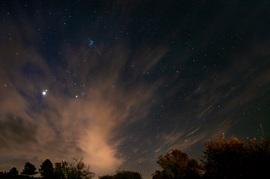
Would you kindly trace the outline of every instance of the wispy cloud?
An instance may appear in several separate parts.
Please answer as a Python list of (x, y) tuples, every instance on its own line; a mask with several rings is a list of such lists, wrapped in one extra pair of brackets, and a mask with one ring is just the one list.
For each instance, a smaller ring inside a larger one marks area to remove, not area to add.
[[(19, 159), (31, 159), (34, 155), (40, 161), (50, 157), (53, 161), (68, 160), (72, 157), (84, 157), (85, 161), (90, 164), (93, 170), (98, 173), (109, 173), (118, 168), (126, 160), (117, 148), (125, 138), (119, 138), (121, 129), (130, 125), (148, 115), (150, 108), (150, 103), (160, 83), (155, 81), (150, 86), (144, 82), (137, 81), (138, 72), (134, 69), (141, 69), (140, 73), (151, 69), (163, 56), (166, 52), (166, 47), (157, 54), (155, 49), (146, 54), (152, 54), (151, 58), (145, 55), (143, 51), (136, 52), (139, 58), (134, 58), (129, 49), (123, 46), (119, 46), (110, 55), (100, 56), (90, 55), (91, 51), (83, 46), (78, 48), (72, 47), (63, 54), (64, 59), (67, 63), (66, 67), (50, 68), (49, 64), (45, 63), (42, 55), (34, 48), (30, 46), (26, 47), (21, 40), (16, 39), (5, 45), (6, 49), (17, 49), (12, 52), (3, 50), (1, 54), (1, 61), (9, 68), (1, 69), (1, 74), (7, 78), (0, 82), (8, 86), (1, 86), (1, 126), (5, 126), (0, 134), (2, 144), (0, 150), (7, 155), (13, 155), (12, 160)], [(130, 76), (126, 77), (131, 85), (127, 86), (122, 74), (126, 70), (130, 70)], [(42, 96), (41, 92), (45, 89), (49, 90), (46, 96)], [(133, 58), (130, 64), (126, 63)], [(25, 146), (29, 149), (22, 150)], [(11, 59), (6, 61), (2, 59)]]

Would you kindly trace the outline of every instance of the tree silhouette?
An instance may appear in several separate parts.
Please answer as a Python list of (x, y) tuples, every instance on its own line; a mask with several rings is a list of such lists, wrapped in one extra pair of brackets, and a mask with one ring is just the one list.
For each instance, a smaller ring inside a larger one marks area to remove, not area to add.
[(199, 178), (202, 168), (195, 159), (190, 159), (187, 154), (177, 149), (175, 149), (168, 153), (164, 156), (160, 156), (157, 162), (158, 164), (162, 169), (162, 171), (156, 171), (153, 175), (153, 179), (159, 179), (163, 178), (170, 179), (194, 178)]
[(29, 162), (28, 161), (25, 165), (23, 170), (21, 174), (25, 175), (30, 176), (37, 174), (36, 169), (36, 167), (34, 165)]
[(94, 173), (90, 171), (90, 166), (85, 164), (83, 161), (83, 159), (73, 159), (73, 162), (71, 163), (64, 161), (56, 163), (55, 164), (54, 177), (58, 179), (89, 179), (93, 178), (95, 174)]
[(258, 178), (264, 178), (264, 177), (269, 175), (270, 167), (270, 138), (266, 139), (265, 140), (262, 136), (260, 139), (261, 140), (252, 139), (254, 140), (247, 140), (248, 151), (247, 152), (248, 154), (245, 160), (245, 162), (247, 166), (246, 175), (247, 177)]
[(222, 138), (217, 138), (217, 140), (210, 140), (205, 143), (206, 150), (204, 151), (204, 155), (201, 160), (205, 169), (205, 178), (255, 178), (267, 176), (270, 169), (270, 144), (269, 140), (264, 140), (262, 137), (259, 142), (255, 139), (240, 140), (235, 137), (232, 137), (228, 140), (226, 140), (224, 133)]
[(18, 176), (18, 171), (14, 166), (13, 169), (12, 167), (8, 173), (9, 176)]
[(55, 165), (54, 174), (55, 178), (60, 179), (67, 179), (69, 175), (69, 166), (68, 162), (64, 161), (60, 162), (55, 163)]
[(228, 142), (225, 138), (225, 137), (224, 133), (222, 139), (218, 138), (215, 142), (215, 140), (209, 141), (205, 144), (206, 148), (202, 162), (203, 162), (205, 170), (206, 170), (205, 176), (209, 178), (213, 178), (234, 177), (232, 176), (238, 177), (242, 175), (243, 171), (241, 171), (243, 163), (244, 158), (243, 158), (245, 150), (245, 142), (234, 137), (231, 137)]
[(73, 158), (73, 160), (74, 162), (70, 164), (70, 175), (71, 175), (77, 179), (90, 179), (94, 177), (95, 175), (94, 173), (90, 171), (90, 166), (85, 164), (85, 162), (84, 164), (82, 157), (81, 159), (77, 159)]
[(54, 170), (52, 162), (48, 159), (46, 159), (41, 165), (39, 171), (42, 177), (46, 179), (50, 179), (54, 177)]

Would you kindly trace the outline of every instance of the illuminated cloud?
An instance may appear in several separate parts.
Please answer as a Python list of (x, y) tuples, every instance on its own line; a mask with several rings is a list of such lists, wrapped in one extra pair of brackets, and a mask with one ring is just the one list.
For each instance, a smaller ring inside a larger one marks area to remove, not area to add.
[[(160, 82), (155, 82), (150, 86), (143, 81), (138, 83), (136, 77), (136, 70), (133, 70), (133, 66), (126, 67), (127, 61), (132, 57), (129, 49), (119, 46), (111, 56), (110, 61), (104, 62), (108, 59), (98, 56), (81, 61), (81, 56), (87, 55), (88, 51), (84, 47), (78, 48), (81, 55), (77, 55), (78, 51), (74, 48), (70, 48), (65, 55), (68, 62), (67, 69), (60, 68), (56, 69), (58, 73), (69, 78), (60, 78), (56, 84), (54, 79), (56, 75), (53, 69), (49, 69), (46, 63), (42, 62), (42, 55), (37, 52), (34, 48), (23, 47), (22, 42), (17, 41), (15, 49), (26, 52), (31, 50), (32, 56), (25, 55), (13, 56), (6, 52), (1, 53), (7, 58), (12, 58), (7, 63), (13, 66), (16, 71), (16, 76), (8, 70), (2, 70), (3, 75), (11, 78), (8, 82), (8, 87), (1, 88), (2, 101), (1, 105), (2, 113), (0, 121), (5, 126), (5, 130), (1, 130), (0, 136), (1, 142), (5, 144), (0, 150), (5, 152), (5, 156), (12, 156), (12, 160), (22, 163), (16, 164), (22, 166), (25, 159), (30, 159), (36, 157), (35, 161), (39, 162), (49, 157), (53, 161), (69, 160), (73, 157), (83, 157), (86, 162), (90, 164), (91, 168), (97, 173), (110, 173), (114, 171), (124, 163), (125, 159), (119, 150), (119, 146), (123, 140), (127, 139), (119, 137), (122, 127), (126, 127), (147, 116), (150, 109), (151, 101), (155, 94), (155, 90), (159, 87)], [(144, 69), (141, 73), (150, 69), (166, 54), (166, 47), (157, 54), (153, 49), (153, 56), (150, 58), (141, 54), (139, 59), (135, 58), (131, 62), (138, 65), (138, 59), (140, 66), (134, 67)], [(124, 68), (129, 68), (132, 70), (129, 77), (130, 89), (123, 82), (122, 75)], [(75, 70), (79, 70), (80, 76), (72, 76), (66, 73), (74, 72)], [(26, 71), (37, 69), (29, 76)], [(107, 63), (106, 67), (100, 68), (102, 63)], [(27, 146), (28, 150), (21, 150)], [(84, 67), (79, 69), (78, 65)], [(6, 46), (7, 49), (12, 47)], [(64, 95), (62, 91), (66, 91)], [(83, 91), (84, 95), (80, 95)], [(5, 160), (1, 162), (9, 162)], [(116, 52), (123, 52), (120, 54)]]
[[(150, 1), (127, 3), (127, 1), (87, 3), (57, 3), (43, 4), (5, 1), (1, 7), (0, 50), (0, 144), (0, 170), (8, 170), (15, 165), (20, 171), (26, 161), (33, 162), (38, 168), (42, 161), (48, 158), (54, 162), (83, 157), (97, 175), (111, 173), (120, 168), (139, 171), (148, 179), (157, 168), (156, 161), (158, 156), (175, 147), (197, 157), (203, 149), (203, 142), (224, 132), (238, 137), (252, 137), (261, 134), (264, 128), (263, 135), (269, 136), (269, 92), (270, 88), (269, 61), (269, 34), (266, 26), (270, 17), (264, 7), (255, 3), (229, 3), (218, 1), (211, 3), (190, 3), (186, 1), (154, 2)], [(100, 53), (94, 48), (89, 47), (89, 39), (93, 40)]]

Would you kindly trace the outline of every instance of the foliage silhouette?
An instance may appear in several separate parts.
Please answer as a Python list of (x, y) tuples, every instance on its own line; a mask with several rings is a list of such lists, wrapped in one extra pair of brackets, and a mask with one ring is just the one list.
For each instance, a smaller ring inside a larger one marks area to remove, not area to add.
[(105, 176), (100, 176), (99, 179), (115, 179), (113, 177), (115, 176), (107, 175), (103, 175)]
[(217, 140), (210, 140), (205, 143), (206, 150), (204, 151), (204, 155), (201, 159), (205, 170), (204, 178), (255, 178), (267, 176), (270, 169), (270, 141), (262, 138), (258, 141), (254, 138), (255, 139), (240, 140), (235, 137), (232, 137), (228, 140), (226, 140), (224, 133), (222, 138), (217, 138)]
[(69, 175), (69, 166), (68, 162), (64, 161), (60, 162), (56, 162), (55, 165), (54, 173), (54, 177), (58, 179), (67, 179)]
[(90, 171), (90, 166), (85, 164), (85, 162), (84, 164), (82, 157), (81, 159), (77, 159), (73, 158), (73, 161), (75, 161), (68, 166), (70, 166), (70, 170), (73, 177), (74, 175), (76, 179), (90, 179), (94, 177), (95, 175), (94, 173)]
[(120, 170), (116, 171), (116, 174), (111, 176), (109, 175), (107, 175), (99, 177), (99, 179), (142, 179), (142, 177), (140, 173), (132, 171), (131, 171)]
[(202, 168), (195, 159), (190, 159), (187, 154), (178, 149), (173, 149), (172, 151), (168, 153), (164, 156), (160, 156), (157, 162), (158, 164), (162, 169), (162, 171), (156, 171), (153, 175), (153, 179), (161, 179), (165, 178), (170, 179), (194, 178), (199, 178), (202, 171)]
[(31, 176), (37, 174), (36, 169), (36, 167), (32, 164), (29, 162), (27, 162), (24, 167), (23, 171), (20, 173), (27, 176)]
[(48, 159), (46, 159), (41, 165), (39, 171), (42, 177), (42, 178), (46, 179), (50, 179), (54, 178), (54, 170), (52, 162)]
[(116, 172), (116, 176), (115, 174), (114, 177), (116, 179), (142, 179), (142, 177), (140, 173), (131, 171), (126, 171), (124, 170), (120, 171), (120, 170)]
[(12, 167), (8, 173), (9, 176), (18, 176), (18, 172), (19, 173), (17, 169), (14, 167), (13, 168)]
[(94, 173), (90, 171), (90, 166), (85, 164), (82, 159), (73, 159), (73, 163), (69, 163), (65, 161), (55, 163), (55, 167), (54, 178), (59, 179), (90, 179), (94, 177), (95, 175)]
[[(202, 165), (199, 165), (195, 159), (189, 158), (187, 154), (178, 149), (174, 149), (163, 156), (160, 156), (157, 161), (162, 170), (156, 172), (152, 175), (154, 179), (170, 179), (193, 178), (236, 178), (234, 179), (243, 178), (264, 178), (267, 176), (270, 169), (270, 139), (266, 140), (262, 138), (259, 140), (249, 138), (240, 140), (235, 137), (232, 137), (227, 140), (223, 134), (222, 138), (219, 138), (205, 142), (205, 150), (203, 155), (201, 158)], [(47, 158), (41, 165), (39, 170), (42, 178), (59, 179), (90, 179), (94, 177), (94, 173), (90, 171), (90, 166), (85, 164), (82, 159), (73, 159), (73, 162), (65, 162), (67, 161), (58, 162), (53, 166), (52, 162)], [(24, 167), (23, 171), (20, 173), (23, 175), (18, 175), (18, 170), (14, 167), (7, 172), (0, 172), (0, 178), (30, 178), (37, 173), (34, 165), (29, 162), (27, 162)], [(142, 177), (140, 173), (131, 171), (119, 170), (113, 175), (100, 176), (99, 179), (141, 179)]]

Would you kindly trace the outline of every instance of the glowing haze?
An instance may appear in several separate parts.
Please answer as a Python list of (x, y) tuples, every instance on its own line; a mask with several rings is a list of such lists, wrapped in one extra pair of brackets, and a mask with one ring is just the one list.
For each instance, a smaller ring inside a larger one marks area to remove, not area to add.
[[(97, 175), (109, 174), (118, 169), (139, 171), (145, 178), (149, 178), (157, 167), (156, 162), (158, 156), (176, 147), (194, 157), (199, 157), (203, 148), (203, 142), (224, 132), (240, 138), (247, 137), (269, 136), (270, 125), (269, 121), (270, 61), (269, 4), (265, 2), (257, 3), (237, 1), (233, 3), (216, 2), (212, 3), (201, 2), (197, 4), (187, 1), (141, 1), (135, 2), (117, 1), (111, 2), (101, 1), (68, 3), (45, 3), (1, 2), (0, 55), (0, 171), (8, 170), (15, 165), (20, 171), (26, 161), (30, 161), (38, 167), (47, 158), (54, 162), (83, 157), (85, 161)], [(89, 47), (90, 37), (94, 43)]]

